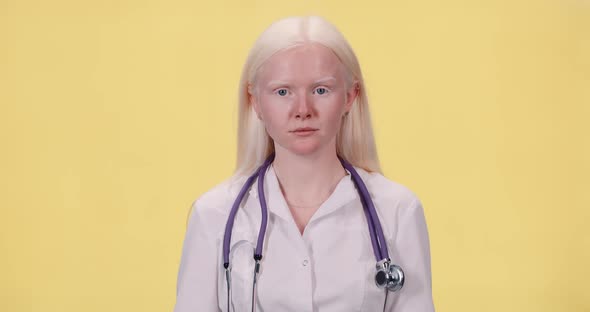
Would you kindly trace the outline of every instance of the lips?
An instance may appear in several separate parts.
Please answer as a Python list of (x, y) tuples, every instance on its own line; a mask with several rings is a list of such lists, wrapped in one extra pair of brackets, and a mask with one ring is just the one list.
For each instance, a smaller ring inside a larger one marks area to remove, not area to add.
[(318, 129), (317, 128), (307, 127), (301, 127), (291, 131), (292, 135), (299, 137), (309, 137), (314, 136), (314, 135)]
[(292, 131), (293, 132), (310, 132), (318, 130), (317, 128), (307, 127), (300, 127), (302, 128), (298, 128)]

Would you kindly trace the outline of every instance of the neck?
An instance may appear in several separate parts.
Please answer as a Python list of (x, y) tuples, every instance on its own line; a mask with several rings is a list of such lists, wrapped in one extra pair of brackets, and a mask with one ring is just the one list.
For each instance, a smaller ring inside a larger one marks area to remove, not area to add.
[(275, 159), (273, 163), (274, 170), (286, 200), (294, 206), (304, 207), (317, 206), (327, 199), (333, 191), (340, 180), (347, 174), (345, 170), (342, 166), (337, 156), (335, 149), (316, 153), (311, 155), (297, 155), (292, 153), (287, 150), (277, 147), (275, 151)]

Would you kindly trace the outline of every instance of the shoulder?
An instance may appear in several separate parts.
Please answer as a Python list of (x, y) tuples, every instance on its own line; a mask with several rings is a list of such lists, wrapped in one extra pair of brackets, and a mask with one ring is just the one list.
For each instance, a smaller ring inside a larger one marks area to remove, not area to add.
[(401, 219), (405, 219), (412, 216), (419, 216), (423, 214), (422, 209), (422, 204), (417, 194), (412, 189), (377, 172), (368, 172), (362, 169), (356, 169), (365, 183), (370, 194), (378, 214), (382, 218), (386, 224), (397, 224)]
[(190, 227), (195, 224), (199, 224), (211, 228), (218, 228), (225, 223), (234, 201), (240, 189), (247, 178), (248, 177), (231, 177), (219, 183), (199, 196), (192, 202), (188, 222), (188, 226)]
[(388, 178), (377, 172), (368, 172), (362, 169), (357, 169), (360, 176), (361, 176), (373, 198), (380, 201), (388, 202), (395, 205), (406, 206), (412, 205), (415, 201), (419, 201), (418, 195), (410, 188), (398, 182)]

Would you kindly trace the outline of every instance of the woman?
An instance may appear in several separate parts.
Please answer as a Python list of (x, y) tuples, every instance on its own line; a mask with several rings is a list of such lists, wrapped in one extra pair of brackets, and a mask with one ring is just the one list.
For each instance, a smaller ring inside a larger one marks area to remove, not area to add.
[[(412, 191), (380, 174), (363, 79), (357, 58), (345, 39), (335, 27), (319, 16), (285, 18), (274, 23), (258, 37), (244, 66), (240, 85), (237, 169), (235, 175), (198, 198), (193, 204), (185, 238), (178, 278), (175, 312), (204, 311), (394, 311), (417, 312), (434, 311), (431, 288), (429, 239), (421, 202)], [(355, 174), (364, 182), (377, 216), (372, 219), (366, 200), (362, 200)], [(375, 263), (382, 258), (381, 267), (394, 268), (397, 264), (402, 270), (378, 277)], [(379, 244), (374, 221), (378, 217), (386, 244)], [(377, 285), (379, 278), (382, 285), (392, 286), (390, 290)], [(244, 197), (235, 203), (238, 194)]]

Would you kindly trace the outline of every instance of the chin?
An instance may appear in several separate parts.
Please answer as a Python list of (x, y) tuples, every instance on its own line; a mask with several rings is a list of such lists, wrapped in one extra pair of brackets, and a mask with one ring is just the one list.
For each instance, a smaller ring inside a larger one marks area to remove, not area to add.
[(315, 153), (321, 149), (319, 142), (299, 142), (301, 143), (296, 143), (289, 146), (288, 150), (294, 154), (303, 156), (306, 155), (310, 155)]

